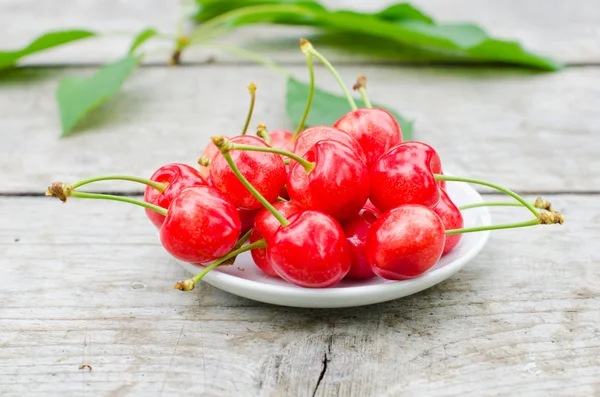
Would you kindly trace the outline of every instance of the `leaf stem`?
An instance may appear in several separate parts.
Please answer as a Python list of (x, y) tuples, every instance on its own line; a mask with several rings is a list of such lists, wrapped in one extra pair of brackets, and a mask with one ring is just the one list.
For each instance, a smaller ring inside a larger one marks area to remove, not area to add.
[(154, 211), (166, 217), (168, 213), (166, 209), (146, 202), (133, 199), (127, 197), (112, 195), (96, 193), (92, 193), (75, 191), (71, 191), (70, 196), (72, 197), (90, 199), (97, 199), (118, 201), (132, 204), (140, 206)]
[(540, 220), (536, 218), (532, 220), (524, 222), (494, 225), (473, 227), (469, 228), (464, 228), (458, 229), (448, 230), (444, 233), (447, 235), (461, 234), (475, 232), (495, 230), (517, 228), (526, 227), (540, 225)]
[(435, 179), (439, 181), (443, 180), (448, 181), (463, 182), (476, 184), (486, 186), (494, 189), (504, 193), (512, 197), (519, 202), (524, 206), (537, 218), (539, 218), (539, 212), (529, 203), (523, 198), (519, 195), (512, 191), (501, 186), (485, 181), (470, 178), (451, 176), (446, 175), (434, 174)]
[(145, 178), (141, 178), (133, 176), (123, 175), (109, 175), (103, 176), (90, 178), (82, 180), (76, 183), (71, 185), (71, 189), (76, 189), (82, 186), (95, 182), (99, 181), (114, 180), (122, 180), (135, 182), (143, 184), (154, 188), (162, 193), (168, 185), (168, 183), (162, 183), (150, 180)]
[(341, 77), (330, 62), (320, 53), (313, 47), (311, 43), (305, 40), (302, 44), (304, 46), (303, 50), (320, 60), (324, 65), (332, 74), (335, 78), (342, 89), (350, 106), (352, 110), (357, 110), (357, 106), (348, 88), (343, 81)]
[(266, 126), (267, 125), (263, 123), (259, 123), (257, 127), (256, 135), (262, 138), (263, 138), (268, 145), (271, 145), (271, 138)]
[(241, 150), (263, 152), (271, 153), (275, 153), (281, 155), (286, 156), (298, 162), (303, 166), (307, 173), (309, 173), (315, 168), (315, 164), (291, 152), (286, 151), (281, 149), (269, 147), (262, 147), (247, 145), (235, 144), (235, 143), (231, 145), (230, 150)]
[(256, 94), (256, 90), (257, 88), (255, 83), (251, 82), (248, 87), (248, 91), (250, 94), (251, 98), (249, 110), (247, 116), (244, 127), (243, 127), (241, 135), (245, 135), (246, 133), (251, 120), (255, 104)]
[[(305, 110), (303, 115), (295, 132), (293, 136), (292, 142), (296, 141), (297, 137), (303, 129), (311, 107), (314, 95), (315, 83), (314, 68), (312, 60), (312, 56), (309, 52), (305, 52), (306, 61), (309, 72), (310, 80), (309, 93)], [(301, 48), (304, 51), (303, 47), (305, 40), (301, 38)]]
[(261, 203), (266, 208), (271, 212), (276, 219), (280, 222), (283, 227), (287, 226), (290, 222), (282, 215), (265, 199), (263, 195), (258, 192), (239, 170), (228, 151), (230, 150), (228, 146), (232, 143), (225, 138), (220, 136), (216, 136), (211, 138), (215, 145), (221, 152), (234, 173), (240, 181)]

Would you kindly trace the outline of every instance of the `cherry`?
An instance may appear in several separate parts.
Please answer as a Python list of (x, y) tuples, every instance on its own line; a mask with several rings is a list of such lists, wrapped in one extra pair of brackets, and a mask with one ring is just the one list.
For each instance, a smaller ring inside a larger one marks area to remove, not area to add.
[[(278, 154), (241, 150), (231, 150), (229, 154), (232, 160), (237, 166), (239, 170), (260, 193), (270, 202), (274, 202), (285, 183), (286, 175), (284, 162)], [(218, 153), (212, 160), (210, 168), (210, 180), (215, 188), (229, 197), (234, 204), (239, 208), (252, 210), (262, 208), (261, 204), (239, 180), (233, 171), (222, 153)], [(219, 149), (223, 145), (238, 144), (248, 146), (270, 148), (263, 140), (254, 136), (238, 136), (225, 143), (224, 137), (213, 137), (213, 141)], [(229, 151), (229, 147), (224, 146), (222, 150)]]
[[(166, 187), (162, 192), (151, 186), (147, 186), (145, 190), (144, 199), (147, 202), (158, 206), (167, 209), (172, 201), (183, 189), (193, 186), (206, 186), (207, 182), (199, 171), (185, 164), (175, 163), (171, 163), (161, 167), (151, 176), (150, 180), (166, 184)], [(164, 216), (150, 209), (146, 209), (147, 216), (156, 227), (160, 228), (165, 220)]]
[(286, 130), (276, 130), (269, 132), (270, 140), (270, 146), (276, 148), (288, 151), (293, 151), (294, 147), (293, 139), (294, 135), (290, 132)]
[(200, 263), (216, 259), (226, 254), (234, 247), (240, 234), (241, 224), (238, 213), (235, 207), (229, 200), (216, 190), (207, 186), (196, 186), (184, 189), (171, 201), (166, 218), (160, 230), (160, 239), (164, 248), (174, 257), (185, 262)]
[[(219, 152), (218, 148), (216, 147), (212, 141), (207, 145), (202, 153), (201, 158), (204, 157), (211, 161)], [(200, 165), (200, 172), (203, 177), (207, 179), (209, 178), (210, 170), (210, 165)]]
[(296, 139), (293, 151), (297, 155), (302, 156), (319, 141), (326, 140), (330, 140), (337, 141), (351, 148), (366, 163), (367, 159), (364, 152), (358, 142), (348, 134), (338, 129), (327, 126), (314, 126), (306, 129), (299, 134)]
[[(278, 228), (281, 224), (268, 209), (262, 209), (255, 218), (254, 228), (250, 237), (250, 242), (253, 243), (262, 239), (264, 235), (271, 235), (276, 232)], [(254, 261), (259, 268), (266, 273), (273, 276), (278, 276), (278, 275), (267, 260), (266, 249), (262, 248), (251, 250), (251, 253)], [(273, 207), (284, 217), (288, 217), (303, 210), (302, 208), (292, 201), (274, 202)]]
[(290, 216), (288, 225), (280, 227), (270, 236), (265, 236), (267, 247), (267, 257), (274, 270), (284, 279), (299, 286), (311, 288), (320, 288), (329, 287), (339, 282), (348, 272), (350, 268), (350, 255), (342, 228), (332, 217), (320, 211), (306, 210)]
[(354, 217), (343, 222), (341, 225), (344, 231), (351, 257), (351, 267), (346, 277), (357, 279), (368, 279), (374, 277), (375, 275), (368, 263), (366, 258), (365, 245), (368, 232), (371, 227), (381, 214), (377, 209), (366, 206)]
[(384, 213), (373, 225), (368, 233), (366, 243), (366, 257), (374, 273), (383, 278), (393, 280), (402, 280), (416, 277), (424, 273), (437, 263), (443, 252), (445, 239), (444, 227), (439, 217), (431, 210), (424, 206), (416, 204), (407, 204), (392, 209)]
[(365, 154), (367, 159), (367, 166), (370, 168), (379, 157), (393, 147), (402, 142), (402, 133), (398, 124), (394, 117), (388, 111), (378, 108), (365, 108), (352, 111), (342, 116), (339, 120), (335, 122), (334, 127), (347, 133), (354, 138), (359, 143)]
[(241, 234), (244, 234), (253, 228), (254, 221), (255, 217), (261, 210), (259, 209), (249, 210), (238, 208), (237, 210), (240, 218), (241, 224)]
[(369, 197), (373, 204), (382, 212), (406, 204), (420, 204), (432, 208), (438, 203), (440, 194), (434, 173), (438, 174), (441, 170), (441, 163), (438, 155), (433, 148), (424, 143), (412, 141), (399, 144), (380, 156), (370, 169), (371, 191)]
[[(461, 229), (464, 225), (463, 218), (460, 211), (452, 201), (444, 189), (440, 189), (440, 199), (437, 205), (432, 209), (440, 218), (446, 230)], [(442, 255), (449, 253), (460, 241), (462, 234), (454, 234), (452, 235), (446, 235), (445, 243)]]
[(339, 220), (351, 218), (358, 213), (365, 203), (369, 195), (369, 175), (365, 164), (360, 158), (357, 153), (347, 146), (339, 142), (331, 140), (322, 140), (313, 145), (302, 157), (315, 165), (309, 173), (302, 164), (298, 163), (293, 164), (289, 173), (286, 185), (291, 199), (305, 208), (319, 210), (327, 213)]

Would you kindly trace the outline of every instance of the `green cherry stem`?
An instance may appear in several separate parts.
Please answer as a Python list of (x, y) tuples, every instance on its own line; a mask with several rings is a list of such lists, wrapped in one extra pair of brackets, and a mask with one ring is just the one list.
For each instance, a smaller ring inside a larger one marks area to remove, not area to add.
[(367, 108), (372, 108), (372, 105), (368, 97), (366, 90), (366, 77), (362, 74), (358, 76), (356, 84), (353, 87), (353, 89), (359, 91), (359, 92), (364, 103)]
[(276, 219), (280, 222), (283, 227), (287, 226), (290, 222), (273, 207), (269, 201), (265, 199), (263, 195), (258, 192), (239, 170), (229, 153), (231, 142), (222, 136), (215, 136), (211, 138), (216, 147), (220, 150), (229, 166), (240, 181), (263, 205), (267, 210), (271, 212)]
[(256, 95), (256, 91), (257, 87), (256, 87), (255, 83), (251, 82), (248, 86), (248, 91), (250, 94), (251, 98), (250, 105), (247, 116), (241, 135), (245, 135), (249, 126), (252, 116), (255, 104)]
[(529, 210), (537, 218), (541, 217), (539, 213), (532, 205), (519, 195), (515, 193), (510, 190), (495, 184), (485, 181), (470, 178), (451, 176), (446, 175), (434, 174), (435, 179), (438, 181), (446, 180), (445, 181), (463, 182), (476, 184), (486, 186), (494, 189), (504, 193), (512, 197), (519, 202)]
[(308, 41), (304, 39), (300, 39), (300, 47), (302, 51), (305, 55), (310, 78), (309, 93), (305, 110), (301, 120), (293, 136), (292, 142), (295, 142), (297, 137), (301, 132), (304, 128), (312, 103), (314, 95), (315, 83), (314, 68), (312, 60), (312, 55), (309, 50), (312, 47)]
[(108, 176), (103, 176), (86, 179), (80, 181), (74, 184), (70, 185), (72, 189), (76, 189), (82, 186), (95, 182), (99, 181), (114, 180), (121, 180), (130, 181), (134, 182), (141, 183), (154, 188), (162, 193), (168, 185), (168, 183), (162, 183), (154, 181), (148, 179), (125, 175), (106, 175)]
[(152, 210), (164, 216), (167, 216), (167, 210), (163, 208), (146, 202), (133, 199), (127, 197), (96, 193), (91, 193), (75, 191), (71, 185), (64, 184), (60, 182), (55, 182), (47, 189), (46, 196), (51, 196), (59, 198), (61, 201), (66, 202), (68, 197), (72, 197), (88, 199), (97, 199), (117, 201), (133, 204)]
[(175, 284), (174, 288), (184, 291), (191, 291), (200, 281), (205, 275), (218, 266), (222, 264), (228, 260), (235, 257), (240, 254), (257, 248), (262, 248), (266, 247), (265, 240), (261, 239), (253, 243), (237, 249), (233, 250), (224, 256), (218, 259), (207, 266), (200, 272), (193, 277), (189, 279), (179, 282)]
[[(483, 202), (464, 205), (458, 207), (459, 210), (463, 210), (481, 207), (507, 206), (514, 207), (523, 207), (522, 203), (516, 202), (495, 201), (497, 202)], [(552, 206), (550, 202), (540, 197), (538, 197), (532, 205), (536, 208), (545, 210), (552, 211)]]
[(307, 173), (309, 173), (315, 168), (315, 164), (291, 152), (286, 151), (281, 149), (268, 147), (260, 147), (248, 145), (243, 145), (234, 143), (229, 146), (229, 150), (241, 150), (263, 152), (273, 153), (289, 157), (289, 158), (298, 162), (303, 166)]
[(268, 145), (271, 145), (271, 139), (267, 129), (266, 124), (262, 123), (259, 123), (257, 127), (256, 135), (262, 138), (263, 138)]
[(532, 220), (524, 222), (516, 223), (505, 224), (475, 227), (458, 229), (448, 230), (444, 233), (447, 235), (451, 235), (468, 233), (475, 232), (495, 230), (506, 229), (519, 228), (540, 225), (540, 220), (537, 218)]
[(485, 207), (498, 207), (502, 206), (515, 207), (523, 207), (522, 203), (516, 202), (480, 202), (482, 203), (477, 203), (469, 204), (461, 206), (458, 207), (459, 210), (465, 210), (474, 208)]
[(321, 54), (315, 49), (309, 41), (305, 40), (302, 44), (304, 47), (303, 52), (310, 54), (321, 61), (326, 68), (330, 71), (335, 78), (342, 89), (350, 106), (352, 110), (358, 110), (357, 106), (349, 90), (346, 86), (344, 82), (339, 74), (335, 69), (331, 63)]

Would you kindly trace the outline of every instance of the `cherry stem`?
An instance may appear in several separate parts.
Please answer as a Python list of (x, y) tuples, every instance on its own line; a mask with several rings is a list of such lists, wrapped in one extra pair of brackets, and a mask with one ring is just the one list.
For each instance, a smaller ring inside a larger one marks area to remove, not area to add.
[(256, 135), (262, 138), (263, 138), (268, 145), (271, 145), (271, 139), (267, 129), (266, 124), (262, 123), (259, 123), (257, 127)]
[(248, 91), (251, 95), (251, 99), (249, 108), (246, 120), (241, 135), (245, 135), (249, 126), (252, 116), (254, 108), (256, 96), (256, 91), (257, 87), (256, 87), (255, 83), (251, 82), (248, 86)]
[(232, 143), (229, 150), (241, 150), (262, 152), (275, 153), (281, 155), (286, 156), (298, 162), (303, 166), (307, 173), (309, 173), (315, 168), (315, 164), (291, 152), (276, 148), (264, 147), (260, 147), (248, 145), (244, 145)]
[[(510, 202), (499, 201), (495, 202), (483, 202), (464, 205), (457, 208), (460, 210), (464, 210), (474, 208), (483, 207), (504, 206), (519, 207), (523, 207), (522, 203), (516, 202)], [(533, 204), (535, 208), (552, 211), (552, 206), (550, 202), (540, 197), (538, 197)]]
[(309, 41), (305, 40), (302, 44), (301, 49), (302, 47), (303, 52), (307, 53), (313, 56), (321, 61), (326, 68), (330, 71), (335, 78), (342, 89), (350, 106), (352, 110), (358, 110), (357, 106), (349, 90), (346, 86), (341, 77), (330, 62), (321, 54), (315, 49)]
[(295, 142), (297, 137), (301, 132), (303, 130), (313, 101), (315, 84), (314, 68), (312, 60), (312, 54), (308, 51), (312, 47), (308, 41), (304, 39), (300, 39), (300, 47), (305, 55), (310, 78), (309, 93), (305, 110), (301, 120), (293, 136), (292, 142)]
[(103, 176), (86, 179), (80, 181), (74, 184), (70, 185), (71, 189), (76, 189), (82, 186), (95, 182), (99, 181), (114, 180), (122, 180), (136, 182), (141, 183), (154, 188), (162, 193), (168, 185), (168, 183), (162, 183), (143, 178), (133, 177), (135, 176), (119, 175), (110, 175), (106, 176)]
[(231, 142), (225, 138), (220, 136), (216, 136), (211, 138), (215, 145), (221, 152), (234, 173), (245, 187), (260, 201), (263, 206), (268, 209), (283, 227), (287, 226), (290, 222), (273, 207), (269, 201), (265, 199), (263, 195), (258, 192), (239, 170), (228, 151), (230, 150)]
[(261, 248), (265, 248), (266, 244), (264, 238), (253, 243), (237, 249), (231, 251), (227, 254), (208, 265), (200, 272), (193, 277), (189, 279), (177, 283), (173, 288), (185, 291), (190, 291), (194, 289), (195, 285), (199, 283), (202, 278), (208, 273), (215, 268), (230, 259), (235, 257), (241, 253), (249, 251), (253, 249)]
[(436, 174), (434, 174), (435, 179), (438, 181), (444, 180), (445, 181), (463, 182), (477, 184), (489, 187), (502, 192), (512, 197), (519, 202), (528, 209), (529, 209), (536, 218), (539, 218), (540, 214), (534, 207), (523, 198), (519, 195), (510, 190), (495, 184), (489, 182), (468, 178), (452, 176)]
[(97, 199), (117, 201), (128, 203), (140, 206), (154, 211), (164, 216), (167, 216), (167, 210), (163, 208), (146, 202), (133, 199), (121, 196), (112, 195), (96, 193), (92, 193), (75, 191), (71, 191), (68, 196), (79, 198), (92, 199)]
[(358, 76), (357, 81), (353, 87), (353, 89), (359, 91), (359, 92), (364, 103), (367, 108), (372, 108), (372, 105), (368, 97), (366, 90), (366, 77), (362, 74)]
[(468, 233), (475, 232), (496, 230), (517, 228), (533, 226), (540, 225), (540, 220), (537, 218), (532, 220), (524, 222), (517, 223), (503, 224), (498, 225), (482, 226), (449, 230), (444, 233), (447, 235), (451, 235)]

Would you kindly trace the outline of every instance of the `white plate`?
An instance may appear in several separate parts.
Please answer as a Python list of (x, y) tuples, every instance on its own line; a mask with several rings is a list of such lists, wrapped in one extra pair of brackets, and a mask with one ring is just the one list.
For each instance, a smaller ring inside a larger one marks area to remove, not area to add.
[[(441, 258), (439, 262), (427, 272), (418, 278), (400, 281), (389, 281), (377, 277), (366, 281), (354, 281), (344, 280), (333, 287), (320, 289), (313, 289), (298, 287), (279, 278), (266, 275), (254, 264), (250, 253), (240, 254), (233, 266), (218, 267), (204, 276), (203, 281), (217, 288), (236, 295), (258, 301), (278, 305), (308, 308), (332, 308), (362, 306), (393, 300), (413, 294), (440, 283), (460, 270), (481, 251), (488, 239), (490, 232), (464, 233), (459, 244), (447, 255)], [(447, 192), (457, 206), (471, 203), (482, 202), (483, 198), (469, 184), (448, 182)], [(463, 212), (465, 227), (489, 225), (491, 221), (488, 208), (483, 207), (468, 210)], [(177, 261), (184, 268), (195, 275), (203, 268), (188, 263)]]

